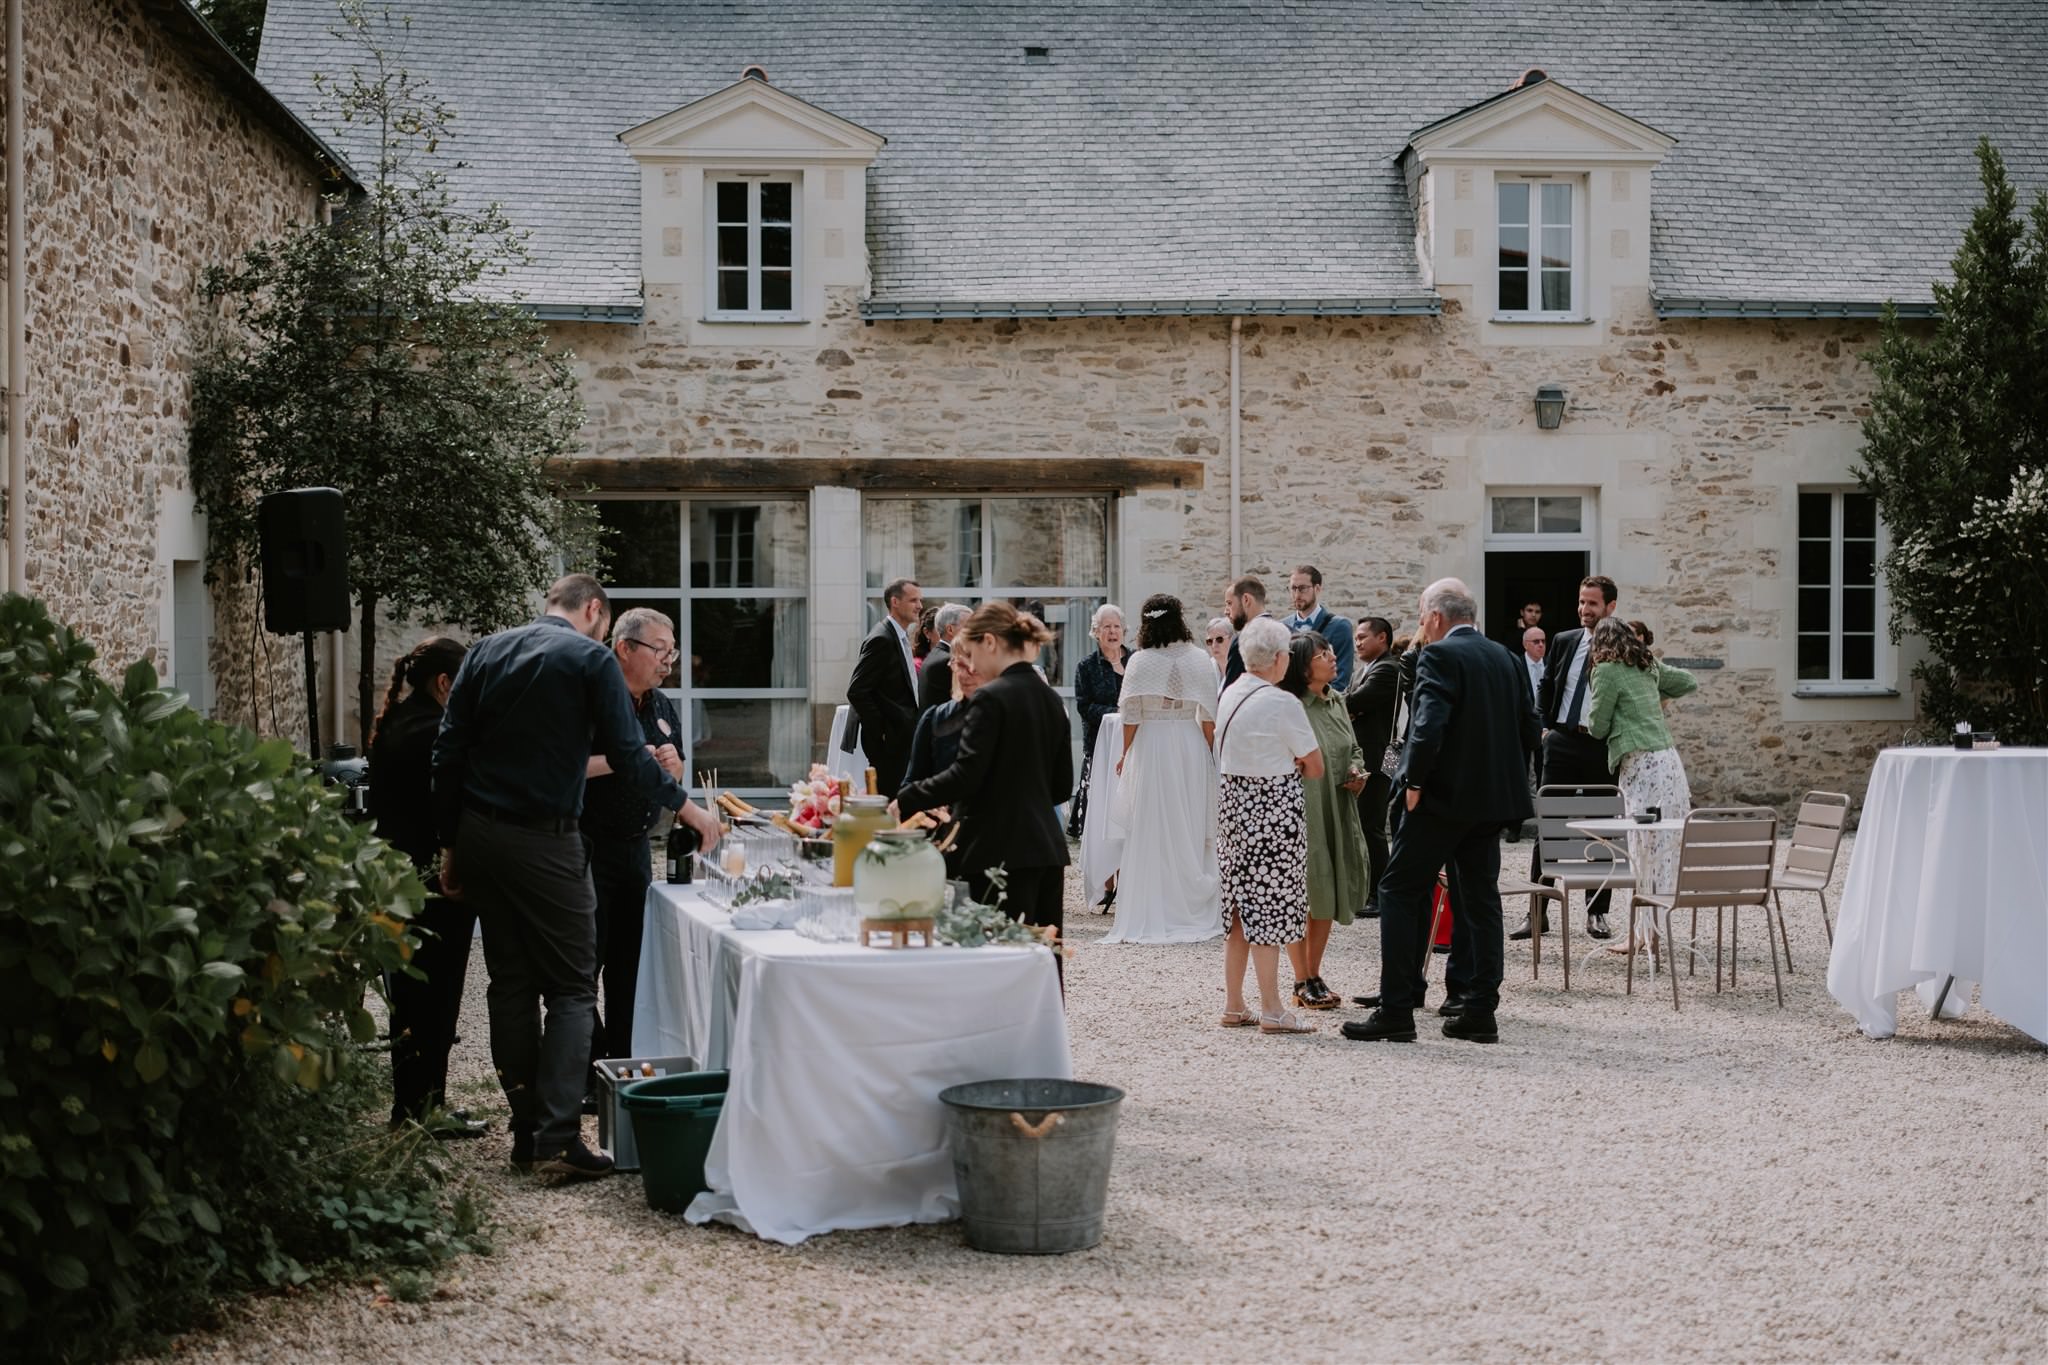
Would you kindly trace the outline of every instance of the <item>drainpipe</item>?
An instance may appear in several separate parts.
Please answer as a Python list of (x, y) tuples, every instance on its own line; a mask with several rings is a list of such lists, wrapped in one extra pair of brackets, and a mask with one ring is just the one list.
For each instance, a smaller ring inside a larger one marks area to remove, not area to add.
[(1232, 316), (1231, 323), (1229, 421), (1230, 467), (1229, 481), (1230, 573), (1233, 583), (1243, 575), (1241, 543), (1239, 490), (1241, 437), (1240, 424), (1240, 386), (1242, 317)]
[(7, 193), (6, 376), (7, 589), (19, 593), (26, 593), (26, 491), (27, 453), (24, 391), (26, 386), (25, 217), (26, 187), (22, 0), (6, 0), (5, 137), (5, 173)]

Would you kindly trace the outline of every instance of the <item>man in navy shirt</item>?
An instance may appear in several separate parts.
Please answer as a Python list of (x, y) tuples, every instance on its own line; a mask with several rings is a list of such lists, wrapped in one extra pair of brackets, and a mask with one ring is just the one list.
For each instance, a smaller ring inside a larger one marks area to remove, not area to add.
[(1333, 613), (1320, 603), (1323, 581), (1319, 569), (1312, 565), (1300, 565), (1290, 574), (1289, 587), (1294, 612), (1282, 621), (1290, 631), (1309, 630), (1321, 635), (1329, 642), (1336, 658), (1337, 674), (1331, 685), (1339, 696), (1349, 691), (1355, 659), (1354, 625), (1349, 619)]
[[(610, 1174), (611, 1158), (591, 1152), (581, 1139), (581, 1104), (595, 1014), (596, 908), (588, 857), (579, 830), (587, 765), (594, 752), (651, 801), (678, 811), (689, 803), (686, 790), (662, 769), (645, 740), (624, 677), (602, 640), (610, 623), (609, 600), (591, 576), (572, 573), (550, 587), (541, 619), (483, 639), (469, 650), (456, 676), (433, 749), (433, 783), (443, 854), (443, 885), (477, 905), (484, 928), (492, 1054), (512, 1111), (513, 1164), (568, 1181)], [(711, 821), (706, 846), (716, 842), (716, 823)]]

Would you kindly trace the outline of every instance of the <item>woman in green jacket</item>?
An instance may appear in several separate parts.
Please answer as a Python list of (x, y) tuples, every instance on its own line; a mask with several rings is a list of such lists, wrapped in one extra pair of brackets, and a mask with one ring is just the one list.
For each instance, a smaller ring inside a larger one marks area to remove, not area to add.
[[(1697, 689), (1697, 680), (1688, 672), (1662, 665), (1636, 633), (1618, 617), (1601, 620), (1594, 629), (1590, 659), (1593, 668), (1588, 732), (1607, 742), (1609, 765), (1616, 773), (1626, 807), (1631, 817), (1655, 806), (1665, 819), (1684, 819), (1690, 812), (1689, 784), (1661, 707), (1661, 698), (1682, 696)], [(1639, 889), (1662, 895), (1674, 890), (1681, 843), (1679, 833), (1629, 833), (1629, 857)]]
[(1324, 775), (1303, 781), (1307, 817), (1309, 918), (1304, 938), (1287, 946), (1295, 978), (1294, 997), (1298, 1007), (1326, 1009), (1338, 1006), (1341, 996), (1328, 988), (1319, 973), (1333, 923), (1350, 924), (1370, 889), (1368, 858), (1363, 829), (1357, 817), (1357, 795), (1366, 780), (1364, 757), (1353, 732), (1344, 698), (1330, 688), (1338, 670), (1332, 644), (1315, 631), (1296, 630), (1290, 644), (1290, 666), (1279, 686), (1300, 698), (1323, 758)]

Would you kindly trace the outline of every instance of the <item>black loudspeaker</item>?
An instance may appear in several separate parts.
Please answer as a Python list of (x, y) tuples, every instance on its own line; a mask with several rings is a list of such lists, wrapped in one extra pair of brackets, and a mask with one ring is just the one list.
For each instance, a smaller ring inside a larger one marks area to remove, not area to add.
[(348, 629), (351, 619), (346, 567), (346, 544), (342, 494), (334, 488), (303, 488), (263, 496), (259, 506), (260, 555), (263, 574), (265, 629), (277, 635)]

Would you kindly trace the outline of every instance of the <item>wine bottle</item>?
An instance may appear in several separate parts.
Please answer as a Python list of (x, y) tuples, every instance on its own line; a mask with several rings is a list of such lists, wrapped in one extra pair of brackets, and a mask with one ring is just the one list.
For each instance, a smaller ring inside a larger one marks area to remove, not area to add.
[(700, 836), (695, 829), (678, 820), (668, 835), (666, 845), (666, 879), (669, 884), (689, 884), (693, 879), (693, 857), (700, 843)]

